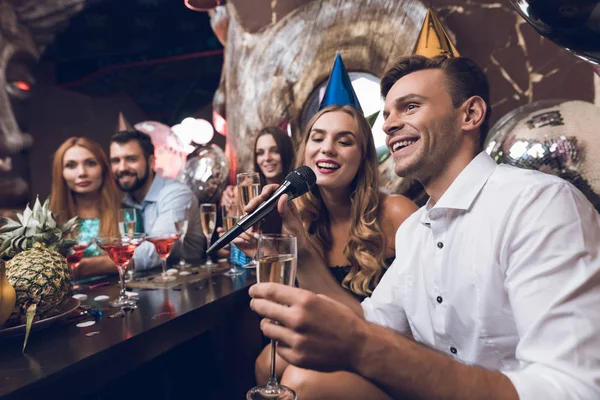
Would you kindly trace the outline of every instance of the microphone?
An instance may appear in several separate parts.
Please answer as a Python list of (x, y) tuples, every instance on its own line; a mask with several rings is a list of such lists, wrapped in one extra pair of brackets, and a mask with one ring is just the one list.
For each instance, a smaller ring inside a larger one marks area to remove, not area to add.
[(306, 193), (313, 187), (316, 182), (316, 176), (312, 170), (306, 166), (302, 166), (288, 173), (281, 185), (271, 196), (271, 197), (259, 205), (252, 213), (248, 214), (242, 218), (229, 230), (222, 235), (206, 252), (207, 255), (214, 253), (229, 243), (243, 232), (247, 230), (263, 218), (275, 208), (280, 197), (284, 194), (288, 194), (291, 200)]

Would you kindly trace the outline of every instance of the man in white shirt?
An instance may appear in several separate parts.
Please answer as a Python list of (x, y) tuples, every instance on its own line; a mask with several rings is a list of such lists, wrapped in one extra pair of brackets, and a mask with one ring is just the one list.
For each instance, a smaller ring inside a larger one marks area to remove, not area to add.
[[(401, 59), (387, 69), (380, 84), (385, 101), (384, 128), (398, 175), (418, 179), (431, 197), (427, 204), (405, 221), (396, 234), (396, 259), (371, 296), (359, 305), (324, 273), (322, 257), (310, 248), (294, 208), (281, 199), (278, 206), (287, 230), (299, 237), (299, 268), (312, 268), (315, 277), (306, 290), (274, 284), (258, 284), (251, 288), (252, 308), (266, 318), (261, 324), (264, 334), (280, 342), (279, 355), (295, 366), (323, 371), (345, 370), (358, 374), (396, 398), (445, 399), (600, 399), (600, 217), (586, 198), (568, 182), (543, 173), (496, 164), (482, 149), (489, 121), (489, 93), (486, 75), (469, 59), (413, 56)], [(265, 199), (272, 190), (267, 190), (249, 205), (250, 209)]]

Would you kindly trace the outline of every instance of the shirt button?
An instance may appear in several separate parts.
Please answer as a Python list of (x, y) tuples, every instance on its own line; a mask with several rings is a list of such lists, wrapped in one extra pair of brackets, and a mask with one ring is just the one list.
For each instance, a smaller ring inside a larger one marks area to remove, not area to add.
[(440, 296), (439, 295), (436, 299), (436, 301), (440, 304), (443, 302), (443, 298)]
[(441, 249), (441, 247), (442, 249), (444, 245), (443, 242), (438, 242), (437, 245), (437, 247)]
[(450, 347), (450, 352), (453, 354), (457, 354), (457, 349), (454, 347)]

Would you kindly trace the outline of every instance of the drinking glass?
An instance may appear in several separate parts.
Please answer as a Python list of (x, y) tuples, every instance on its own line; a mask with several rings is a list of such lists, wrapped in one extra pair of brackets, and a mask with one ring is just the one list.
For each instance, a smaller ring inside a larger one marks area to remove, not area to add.
[[(240, 206), (243, 210), (246, 206), (252, 199), (260, 194), (260, 177), (258, 173), (239, 173), (236, 178), (237, 182), (238, 197)], [(242, 267), (244, 268), (255, 268), (257, 265), (256, 258), (255, 258), (247, 264)]]
[[(227, 231), (233, 228), (234, 225), (236, 224), (243, 214), (243, 212), (239, 204), (233, 203), (229, 208), (223, 207), (222, 212), (223, 227)], [(238, 268), (236, 264), (232, 263), (232, 268), (223, 274), (230, 276), (235, 276), (243, 274), (243, 270)]]
[(90, 246), (90, 243), (86, 241), (78, 241), (69, 251), (66, 257), (66, 260), (69, 267), (72, 282), (74, 290), (79, 290), (79, 285), (77, 283), (79, 279), (79, 275), (78, 268), (82, 260), (84, 251)]
[[(206, 238), (207, 244), (207, 249), (211, 244), (211, 239), (213, 234), (216, 227), (216, 205), (211, 203), (204, 203), (200, 205), (200, 213), (202, 229), (203, 233)], [(217, 264), (213, 263), (209, 255), (203, 267), (211, 268), (217, 266)]]
[(119, 213), (119, 226), (120, 232), (122, 236), (133, 236), (136, 232), (136, 223), (137, 221), (135, 208), (122, 208)]
[(260, 177), (258, 173), (239, 173), (236, 177), (237, 183), (238, 197), (240, 205), (243, 209), (252, 199), (260, 194)]
[[(271, 234), (267, 235), (261, 235), (258, 240), (256, 260), (257, 260), (257, 282), (274, 282), (287, 285), (293, 285), (295, 281), (297, 260), (297, 245), (295, 236), (282, 234)], [(247, 400), (262, 399), (297, 399), (296, 393), (291, 389), (278, 383), (276, 372), (276, 350), (277, 342), (271, 339), (271, 363), (270, 376), (266, 384), (254, 387), (247, 392)]]
[(79, 275), (78, 268), (83, 257), (84, 252), (91, 244), (89, 240), (85, 240), (80, 236), (81, 226), (81, 222), (76, 225), (76, 226), (71, 232), (67, 233), (66, 237), (75, 243), (71, 249), (67, 252), (66, 259), (70, 273), (72, 285), (74, 290), (79, 290), (80, 288), (77, 282), (79, 279)]
[(179, 235), (176, 234), (174, 226), (173, 229), (165, 229), (158, 231), (150, 232), (146, 240), (154, 244), (156, 251), (161, 258), (162, 270), (161, 278), (156, 278), (155, 281), (159, 282), (163, 282), (175, 280), (176, 277), (167, 274), (167, 263), (166, 261), (170, 254), (174, 243), (179, 240)]
[(185, 237), (187, 233), (190, 218), (190, 208), (185, 208), (172, 211), (175, 228), (175, 232), (180, 238), (180, 260), (178, 264), (180, 269), (184, 269), (190, 267), (190, 264), (185, 261), (184, 254), (184, 245)]
[(105, 236), (98, 237), (96, 241), (99, 247), (108, 253), (109, 257), (117, 266), (119, 272), (120, 282), (120, 293), (118, 298), (110, 302), (111, 306), (116, 308), (125, 307), (136, 308), (135, 300), (126, 296), (125, 283), (125, 275), (129, 264), (136, 248), (143, 242), (144, 238), (143, 234), (128, 233), (127, 235)]

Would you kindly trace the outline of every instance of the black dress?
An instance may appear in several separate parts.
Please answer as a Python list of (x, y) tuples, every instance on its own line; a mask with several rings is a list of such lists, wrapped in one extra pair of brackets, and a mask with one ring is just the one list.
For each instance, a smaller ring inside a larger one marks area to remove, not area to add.
[[(330, 271), (336, 280), (342, 285), (342, 283), (351, 270), (351, 265), (347, 265), (345, 266), (337, 266), (329, 267)], [(360, 301), (364, 300), (368, 296), (359, 295), (348, 289), (344, 288), (345, 289)], [(386, 267), (384, 268), (383, 273), (384, 275), (389, 265), (393, 262), (394, 258), (390, 258), (385, 260)]]

